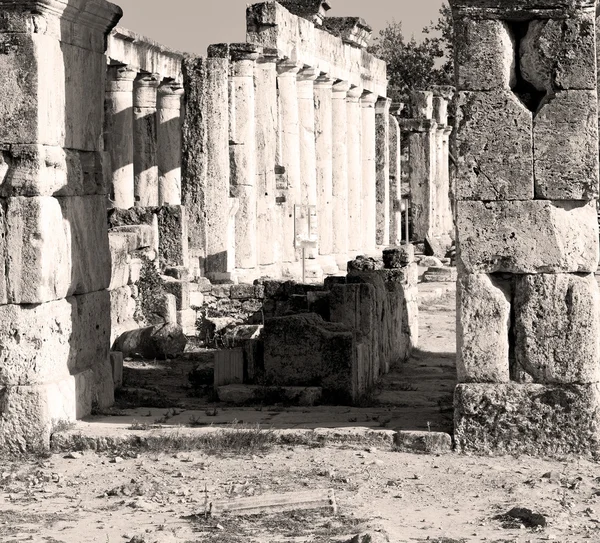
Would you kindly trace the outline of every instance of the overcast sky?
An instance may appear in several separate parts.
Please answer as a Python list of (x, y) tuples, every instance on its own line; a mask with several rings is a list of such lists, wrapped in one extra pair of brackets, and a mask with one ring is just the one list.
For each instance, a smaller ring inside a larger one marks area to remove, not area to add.
[[(174, 49), (199, 54), (204, 54), (208, 45), (214, 43), (245, 41), (245, 10), (248, 0), (113, 0), (123, 8), (124, 16), (119, 25), (144, 35)], [(419, 37), (421, 29), (437, 16), (443, 0), (330, 0), (332, 7), (328, 14), (334, 16), (361, 16), (374, 28), (376, 34), (389, 20), (402, 21), (406, 36)]]

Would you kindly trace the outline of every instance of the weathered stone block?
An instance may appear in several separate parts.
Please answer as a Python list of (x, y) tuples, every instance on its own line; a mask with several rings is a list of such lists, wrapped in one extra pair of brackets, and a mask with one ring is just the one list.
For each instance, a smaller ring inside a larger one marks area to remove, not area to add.
[(77, 313), (76, 300), (71, 298), (32, 306), (4, 305), (0, 306), (0, 343), (2, 347), (0, 354), (0, 383), (4, 386), (27, 386), (65, 378), (69, 375), (69, 368), (75, 366), (77, 361), (76, 352), (72, 352), (71, 342), (74, 337), (73, 326), (77, 324), (76, 317)]
[(118, 351), (114, 351), (110, 353), (110, 359), (113, 372), (113, 381), (115, 389), (121, 388), (123, 381), (123, 353)]
[(383, 261), (385, 269), (391, 269), (404, 267), (413, 262), (414, 258), (414, 246), (411, 244), (405, 244), (399, 246), (386, 249), (383, 252)]
[(185, 207), (181, 206), (164, 206), (156, 210), (160, 235), (159, 242), (159, 257), (162, 264), (170, 266), (186, 266), (188, 263), (188, 236), (187, 215)]
[(459, 382), (498, 383), (510, 381), (509, 366), (509, 332), (511, 321), (511, 300), (510, 285), (498, 278), (484, 274), (465, 274), (459, 280), (457, 286), (457, 373)]
[(76, 312), (72, 326), (73, 334), (70, 342), (71, 346), (71, 356), (76, 358), (69, 366), (71, 374), (77, 373), (89, 368), (93, 369), (109, 360), (111, 321), (110, 293), (104, 290), (87, 294), (79, 295), (69, 299), (75, 301)]
[(177, 303), (177, 310), (181, 311), (189, 308), (190, 302), (190, 298), (189, 281), (182, 281), (166, 276), (162, 276), (163, 285), (166, 291), (175, 296)]
[(456, 196), (458, 200), (522, 200), (533, 199), (534, 193), (533, 162), (533, 125), (532, 114), (509, 89), (489, 92), (459, 92), (457, 96), (457, 105), (454, 138), (457, 155)]
[(567, 200), (589, 200), (598, 198), (599, 159), (598, 152), (598, 101), (596, 91), (571, 91), (559, 91), (543, 104), (534, 120), (534, 136), (535, 150), (534, 154), (535, 196), (540, 199)]
[(455, 21), (455, 57), (457, 65), (458, 84), (458, 90), (483, 91), (502, 89), (510, 89), (516, 79), (515, 56), (515, 45), (514, 40), (505, 22), (493, 20), (478, 20), (463, 18)]
[(132, 234), (126, 238), (129, 240), (129, 245), (128, 250), (131, 251), (148, 248), (153, 248), (156, 246), (156, 242), (153, 227), (149, 224), (140, 224), (136, 225), (128, 225), (112, 227), (110, 231), (111, 233), (124, 234)]
[(457, 201), (458, 264), (468, 273), (492, 273), (496, 272), (531, 273), (591, 272), (596, 270), (598, 265), (598, 227), (595, 203), (539, 200), (532, 201), (490, 202)]
[(132, 294), (132, 288), (129, 286), (124, 286), (109, 291), (110, 299), (111, 333), (110, 341), (111, 345), (118, 336), (125, 331), (137, 328), (138, 324), (135, 319), (136, 309), (136, 301)]
[(342, 403), (352, 402), (353, 333), (343, 325), (323, 321), (319, 316), (312, 314), (305, 314), (271, 319), (266, 321), (263, 333), (265, 349), (265, 372), (270, 380), (280, 386), (322, 386), (325, 397), (335, 398)]
[(98, 194), (107, 193), (102, 168), (102, 158), (100, 153), (68, 150), (56, 146), (7, 144), (0, 146), (0, 195), (4, 197), (19, 196), (76, 196)]
[(598, 450), (599, 443), (600, 405), (600, 386), (596, 384), (567, 386), (528, 384), (459, 384), (455, 392), (455, 440), (458, 451), (485, 454), (522, 454), (541, 455), (588, 454)]
[(236, 285), (232, 285), (230, 293), (232, 299), (250, 299), (255, 298), (255, 286), (247, 284), (240, 284)]
[(165, 359), (176, 358), (182, 354), (187, 343), (187, 340), (180, 325), (174, 324), (164, 324), (129, 331), (122, 334), (115, 342), (113, 350), (121, 351), (125, 356), (137, 355), (148, 359)]
[(129, 253), (130, 240), (129, 239), (130, 235), (110, 232), (108, 236), (109, 242), (109, 247), (111, 262), (111, 278), (108, 289), (113, 290), (129, 284), (131, 257)]
[(530, 22), (527, 34), (521, 42), (520, 49), (520, 66), (522, 76), (538, 90), (552, 92), (559, 90), (583, 89), (596, 90), (596, 81), (595, 16), (592, 12), (584, 13), (580, 12), (575, 16), (563, 19), (534, 20)]
[(514, 306), (515, 320), (516, 348), (515, 352), (517, 364), (538, 383), (563, 383), (580, 384), (600, 382), (600, 289), (593, 275), (537, 274), (517, 276)]
[(456, 268), (450, 267), (430, 267), (423, 275), (423, 282), (455, 282), (457, 279), (457, 272)]

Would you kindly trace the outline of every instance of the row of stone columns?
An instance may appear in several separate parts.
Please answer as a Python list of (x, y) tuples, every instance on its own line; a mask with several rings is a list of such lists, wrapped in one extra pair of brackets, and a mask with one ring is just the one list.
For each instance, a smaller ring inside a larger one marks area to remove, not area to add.
[[(298, 276), (303, 246), (308, 280), (320, 279), (323, 273), (334, 274), (359, 252), (370, 252), (380, 245), (389, 245), (390, 198), (389, 187), (389, 144), (378, 146), (377, 137), (386, 142), (389, 136), (388, 100), (382, 99), (383, 109), (376, 108), (378, 96), (300, 63), (278, 57), (277, 51), (271, 51), (249, 44), (230, 44), (229, 49), (229, 103), (231, 194), (237, 201), (234, 241), (235, 250), (234, 265), (239, 280), (249, 280), (270, 271)], [(389, 223), (378, 232), (378, 215), (381, 223)]]
[(159, 74), (140, 73), (128, 65), (109, 66), (105, 99), (105, 146), (111, 158), (111, 197), (114, 207), (126, 209), (136, 206), (181, 205), (181, 100), (184, 91), (181, 85), (170, 80), (161, 81)]

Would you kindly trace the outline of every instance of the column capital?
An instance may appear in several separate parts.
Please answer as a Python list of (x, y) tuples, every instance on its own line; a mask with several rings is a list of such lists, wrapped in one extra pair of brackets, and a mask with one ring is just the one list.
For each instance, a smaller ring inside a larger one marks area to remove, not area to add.
[(320, 76), (320, 71), (314, 68), (310, 67), (305, 67), (299, 71), (298, 76), (298, 81), (314, 81)]
[(379, 97), (376, 102), (375, 106), (377, 115), (378, 114), (388, 114), (389, 112), (392, 101), (390, 98), (383, 97)]
[(433, 107), (433, 119), (439, 124), (446, 125), (448, 122), (448, 102), (444, 97), (440, 96), (434, 96), (432, 105)]
[(357, 103), (359, 102), (364, 90), (362, 86), (357, 86), (351, 85), (351, 86), (347, 94), (348, 101), (351, 102)]
[(406, 104), (401, 102), (392, 102), (391, 106), (390, 107), (390, 114), (396, 116), (397, 116), (401, 115), (402, 111), (404, 111)]
[(275, 63), (279, 62), (283, 57), (284, 59), (284, 54), (279, 49), (275, 48), (269, 48), (265, 47), (260, 55), (257, 60), (257, 63), (262, 64), (268, 64)]
[(332, 87), (333, 93), (335, 98), (341, 98), (346, 99), (346, 98), (351, 87), (351, 85), (348, 81), (340, 80), (336, 80)]
[(134, 80), (134, 87), (143, 87), (158, 88), (161, 79), (159, 73), (147, 73), (141, 72), (137, 74)]
[(378, 98), (378, 94), (368, 91), (364, 91), (360, 98), (361, 104), (363, 108), (374, 108)]
[(289, 59), (285, 59), (277, 62), (277, 70), (279, 76), (290, 76), (297, 77), (298, 72), (304, 67), (303, 63)]
[(108, 70), (108, 75), (106, 83), (106, 92), (133, 92), (133, 82), (139, 71), (127, 65), (109, 65)]
[(432, 119), (433, 115), (433, 92), (429, 91), (414, 91), (410, 93), (411, 113), (412, 117), (416, 119)]
[(134, 81), (134, 107), (156, 109), (157, 93), (157, 89), (160, 83), (160, 78), (159, 74), (153, 73), (139, 73)]
[(158, 88), (159, 107), (162, 109), (180, 109), (181, 105), (181, 99), (185, 92), (182, 84), (175, 82), (163, 82)]
[(315, 84), (315, 88), (327, 88), (331, 89), (335, 80), (336, 79), (331, 77), (326, 74), (321, 74), (315, 81), (314, 86)]
[(234, 43), (229, 45), (229, 54), (232, 62), (252, 61), (252, 62), (256, 61), (263, 52), (263, 48), (264, 47), (248, 43)]

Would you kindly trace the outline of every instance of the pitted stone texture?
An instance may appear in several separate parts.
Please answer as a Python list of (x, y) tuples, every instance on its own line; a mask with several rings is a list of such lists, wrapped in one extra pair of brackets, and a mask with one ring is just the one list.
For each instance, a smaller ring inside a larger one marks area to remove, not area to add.
[(554, 19), (564, 19), (568, 16), (572, 16), (574, 12), (581, 10), (593, 12), (597, 6), (595, 0), (451, 0), (455, 17), (462, 16), (477, 18), (511, 20)]
[(535, 196), (540, 199), (559, 200), (590, 200), (598, 197), (599, 158), (598, 153), (598, 101), (596, 91), (574, 91), (559, 91), (543, 105), (534, 119), (534, 141), (535, 145), (534, 156)]
[(457, 84), (459, 90), (484, 91), (502, 89), (510, 89), (516, 81), (515, 52), (515, 44), (507, 25), (503, 21), (487, 20), (476, 20), (466, 18), (455, 21), (455, 55), (458, 77)]
[(58, 147), (39, 145), (0, 145), (0, 195), (4, 197), (17, 196), (64, 196), (98, 194), (106, 194), (107, 190), (102, 169), (102, 158), (100, 153), (68, 150)]
[(598, 268), (598, 226), (595, 203), (564, 201), (534, 200), (530, 201), (490, 202), (457, 201), (458, 264), (468, 273), (492, 273), (496, 272), (523, 273), (591, 273)]
[(103, 290), (97, 292), (76, 296), (72, 298), (75, 302), (76, 309), (73, 325), (73, 336), (71, 340), (71, 357), (75, 359), (70, 363), (69, 368), (71, 374), (82, 372), (87, 369), (91, 369), (97, 374), (103, 375), (105, 365), (109, 359), (111, 324), (111, 299), (109, 291)]
[(532, 114), (511, 91), (471, 92), (458, 92), (454, 141), (454, 145), (457, 151), (456, 198), (460, 200), (522, 200), (533, 199), (534, 193), (533, 164), (533, 121)]
[(574, 453), (588, 454), (598, 450), (600, 418), (600, 388), (598, 384), (566, 386), (529, 384), (496, 384), (459, 384), (455, 392), (455, 440), (458, 451), (482, 454), (506, 454), (559, 455)]
[(457, 340), (457, 373), (459, 382), (496, 383), (509, 382), (509, 334), (511, 315), (510, 285), (498, 278), (485, 274), (465, 274), (459, 279), (457, 287)]
[(529, 25), (528, 31), (520, 46), (520, 64), (522, 77), (540, 91), (552, 92), (558, 90), (583, 89), (596, 90), (595, 23), (593, 13), (581, 13), (576, 16), (558, 20), (533, 20)]
[(383, 251), (383, 261), (385, 269), (392, 269), (401, 268), (406, 266), (414, 261), (414, 246), (411, 244), (405, 244), (399, 246), (391, 247)]
[(527, 373), (538, 383), (569, 383), (583, 384), (600, 382), (600, 374), (600, 291), (594, 275), (551, 274), (517, 276), (514, 305), (516, 344), (516, 360), (521, 369)]

